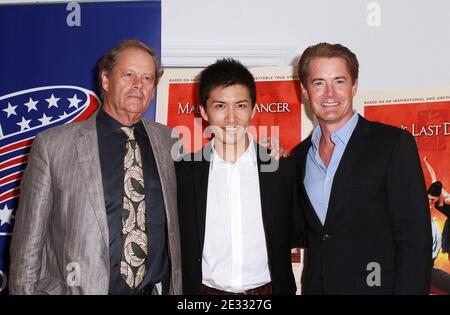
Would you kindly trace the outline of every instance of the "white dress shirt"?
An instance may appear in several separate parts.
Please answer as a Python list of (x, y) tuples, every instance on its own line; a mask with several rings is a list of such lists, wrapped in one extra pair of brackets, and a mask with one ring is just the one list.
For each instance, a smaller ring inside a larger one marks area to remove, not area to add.
[(207, 198), (205, 235), (202, 262), (203, 284), (221, 290), (232, 292), (241, 292), (261, 286), (271, 281), (268, 265), (267, 250), (263, 225), (255, 144), (250, 136), (250, 142), (249, 146), (242, 156), (234, 163), (224, 161), (218, 154), (214, 148), (214, 138), (212, 144), (212, 152), (209, 175)]

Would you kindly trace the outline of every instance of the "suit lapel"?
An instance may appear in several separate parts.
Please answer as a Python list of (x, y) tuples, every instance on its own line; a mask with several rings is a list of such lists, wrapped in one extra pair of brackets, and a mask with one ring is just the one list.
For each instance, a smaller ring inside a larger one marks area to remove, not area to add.
[(258, 172), (261, 206), (262, 216), (265, 234), (266, 234), (266, 238), (270, 238), (268, 234), (271, 231), (268, 231), (268, 224), (267, 224), (270, 220), (269, 213), (269, 209), (271, 209), (272, 199), (273, 201), (271, 185), (273, 185), (272, 172), (264, 171), (262, 169), (264, 166), (274, 162), (279, 162), (275, 160), (272, 160), (266, 149), (262, 147), (255, 143), (255, 147), (257, 159)]
[[(205, 232), (206, 216), (207, 198), (208, 184), (209, 172), (212, 149), (211, 142), (203, 148), (204, 149), (197, 152), (194, 164), (193, 177), (193, 181), (195, 196), (195, 206), (197, 218), (197, 229), (198, 235), (199, 245), (201, 252), (203, 251)], [(198, 156), (198, 154), (203, 154), (203, 156)]]
[(304, 140), (306, 145), (304, 150), (299, 157), (297, 167), (299, 174), (299, 195), (302, 196), (306, 206), (312, 216), (314, 225), (311, 227), (320, 234), (323, 227), (321, 222), (314, 208), (313, 207), (308, 195), (304, 184), (304, 180), (306, 172), (306, 165), (308, 152), (312, 144), (311, 141), (311, 136), (310, 136)]
[(360, 116), (359, 117), (358, 122), (344, 152), (337, 170), (335, 174), (331, 191), (327, 215), (325, 221), (325, 225), (328, 223), (333, 221), (333, 219), (337, 214), (337, 202), (344, 186), (349, 181), (349, 177), (353, 169), (357, 164), (365, 150), (364, 148), (366, 143), (363, 139), (369, 131), (370, 127), (367, 120)]
[(92, 205), (105, 245), (109, 248), (109, 239), (107, 221), (103, 190), (102, 178), (100, 160), (98, 146), (98, 142), (96, 124), (96, 115), (94, 115), (84, 122), (80, 122), (85, 125), (80, 128), (80, 132), (76, 141), (78, 157), (78, 164), (81, 170), (85, 180), (85, 185), (88, 197)]
[(172, 187), (170, 183), (171, 179), (176, 175), (172, 172), (171, 173), (172, 168), (167, 166), (174, 164), (172, 158), (167, 156), (167, 148), (165, 144), (166, 139), (163, 139), (160, 131), (155, 124), (147, 120), (142, 119), (143, 124), (148, 136), (155, 160), (159, 176), (162, 191), (166, 214), (167, 226), (171, 226), (172, 222), (172, 216), (169, 212), (168, 199), (173, 197), (167, 195), (169, 191), (176, 189), (176, 187)]

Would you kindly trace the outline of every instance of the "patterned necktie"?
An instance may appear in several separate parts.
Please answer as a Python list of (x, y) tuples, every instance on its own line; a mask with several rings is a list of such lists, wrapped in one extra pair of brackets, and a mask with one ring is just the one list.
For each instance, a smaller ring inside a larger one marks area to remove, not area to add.
[(145, 212), (145, 196), (143, 170), (141, 152), (134, 135), (134, 129), (126, 127), (120, 128), (128, 138), (126, 145), (126, 154), (124, 160), (124, 197), (123, 201), (124, 213), (122, 219), (122, 240), (123, 244), (122, 248), (121, 271), (121, 275), (130, 288), (137, 288), (142, 281), (146, 272), (147, 241)]

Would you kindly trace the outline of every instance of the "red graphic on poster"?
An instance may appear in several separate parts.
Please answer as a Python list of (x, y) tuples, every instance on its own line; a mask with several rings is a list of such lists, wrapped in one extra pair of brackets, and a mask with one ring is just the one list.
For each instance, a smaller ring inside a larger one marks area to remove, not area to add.
[[(275, 137), (279, 137), (281, 145), (289, 150), (300, 142), (301, 122), (301, 105), (298, 93), (300, 89), (298, 81), (290, 80), (284, 81), (262, 81), (256, 82), (257, 91), (256, 108), (256, 112), (251, 125), (255, 128), (249, 128), (249, 132), (257, 139), (270, 136)], [(198, 111), (198, 83), (169, 83), (168, 110), (167, 125), (177, 130), (183, 140), (187, 152), (194, 152), (200, 149), (210, 140), (202, 134), (208, 123), (203, 121)]]
[[(433, 183), (440, 181), (442, 187), (439, 191), (439, 197), (435, 198), (429, 194), (431, 216), (434, 223), (437, 228), (437, 232), (434, 236), (434, 245), (438, 244), (441, 248), (435, 248), (432, 281), (432, 293), (439, 293), (448, 294), (450, 285), (450, 265), (448, 248), (449, 234), (443, 230), (447, 221), (448, 217), (435, 208), (434, 203), (438, 198), (450, 208), (450, 102), (434, 102), (409, 104), (366, 106), (364, 109), (364, 116), (371, 120), (378, 121), (406, 129), (415, 137), (418, 147), (426, 182), (427, 188)], [(441, 244), (435, 240), (440, 237)]]

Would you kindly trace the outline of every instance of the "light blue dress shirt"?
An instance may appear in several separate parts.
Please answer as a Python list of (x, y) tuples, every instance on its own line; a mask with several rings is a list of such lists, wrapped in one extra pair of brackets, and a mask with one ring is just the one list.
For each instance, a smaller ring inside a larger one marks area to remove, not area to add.
[(327, 213), (331, 190), (334, 177), (348, 142), (357, 124), (359, 115), (355, 110), (351, 119), (336, 132), (331, 134), (331, 140), (335, 145), (330, 162), (327, 168), (324, 164), (319, 154), (319, 143), (322, 133), (319, 125), (314, 129), (311, 140), (312, 144), (308, 152), (306, 164), (306, 171), (304, 181), (306, 191), (314, 209), (323, 226)]

